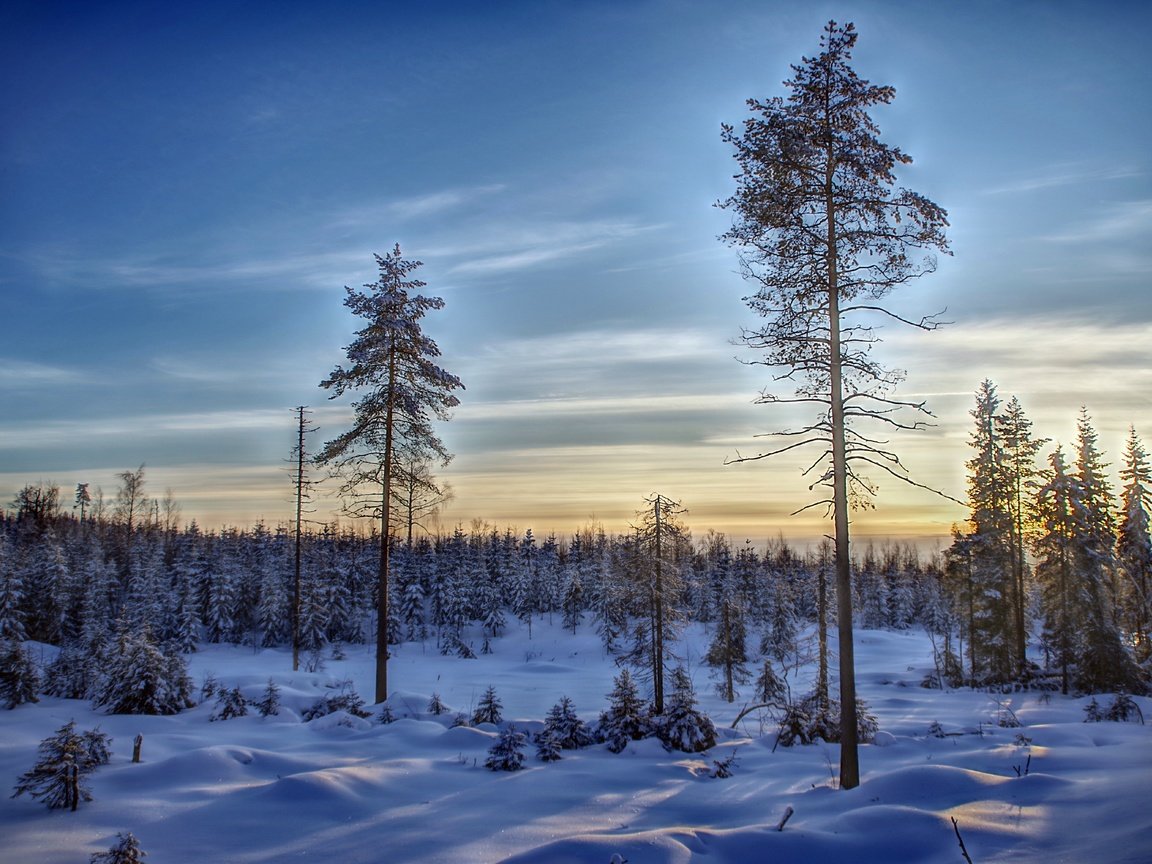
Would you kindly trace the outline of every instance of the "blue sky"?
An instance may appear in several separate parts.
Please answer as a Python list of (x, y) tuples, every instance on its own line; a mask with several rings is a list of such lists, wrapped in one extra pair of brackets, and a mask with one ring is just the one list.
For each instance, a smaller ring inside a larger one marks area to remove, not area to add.
[[(1152, 110), (1152, 65), (1143, 41), (1152, 13), (1148, 3), (653, 2), (372, 3), (300, 4), (7, 3), (0, 16), (0, 497), (7, 504), (24, 482), (88, 483), (113, 493), (116, 473), (145, 463), (151, 492), (171, 488), (186, 516), (210, 525), (288, 519), (290, 491), (284, 464), (293, 440), (291, 406), (314, 406), (315, 446), (345, 428), (347, 404), (329, 401), (317, 385), (340, 359), (356, 323), (342, 305), (343, 287), (376, 279), (372, 256), (398, 242), (446, 307), (426, 322), (467, 391), (443, 438), (457, 456), (446, 473), (457, 493), (446, 524), (474, 519), (566, 532), (594, 518), (618, 529), (653, 490), (684, 501), (690, 526), (752, 537), (818, 535), (818, 521), (784, 516), (810, 498), (794, 462), (724, 467), (724, 459), (760, 446), (753, 435), (801, 421), (750, 403), (769, 379), (732, 340), (754, 320), (743, 305), (735, 252), (717, 241), (730, 219), (712, 204), (732, 192), (735, 166), (718, 128), (745, 118), (745, 98), (781, 95), (790, 64), (815, 51), (828, 18), (857, 23), (856, 71), (897, 88), (896, 102), (874, 112), (885, 139), (914, 157), (898, 179), (949, 210), (954, 257), (893, 300), (908, 315), (948, 309), (949, 328), (932, 334), (885, 331), (882, 357), (909, 372), (902, 395), (927, 398), (938, 427), (894, 442), (917, 478), (961, 497), (971, 395), (985, 376), (1021, 399), (1039, 434), (1069, 442), (1080, 405), (1086, 405), (1114, 463), (1130, 423), (1152, 444)], [(858, 536), (944, 536), (963, 508), (883, 481), (876, 511), (859, 515)]]

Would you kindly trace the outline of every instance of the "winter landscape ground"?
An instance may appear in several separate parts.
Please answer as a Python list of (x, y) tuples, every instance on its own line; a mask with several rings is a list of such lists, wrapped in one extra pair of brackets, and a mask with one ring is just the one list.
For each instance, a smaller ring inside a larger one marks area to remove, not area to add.
[[(1149, 862), (1152, 853), (1152, 727), (1138, 722), (1083, 722), (1089, 698), (926, 689), (920, 683), (932, 667), (931, 644), (921, 631), (861, 631), (857, 637), (858, 687), (881, 724), (877, 741), (862, 748), (862, 784), (849, 792), (835, 788), (836, 745), (774, 747), (775, 726), (752, 715), (728, 729), (742, 704), (720, 701), (699, 655), (709, 639), (702, 625), (690, 626), (679, 646), (704, 709), (718, 726), (718, 746), (703, 754), (666, 752), (656, 738), (636, 742), (614, 755), (602, 744), (563, 752), (563, 760), (545, 764), (527, 746), (524, 771), (494, 772), (483, 767), (497, 727), (450, 727), (455, 712), (471, 712), (487, 687), (496, 687), (506, 723), (531, 733), (563, 694), (589, 723), (605, 708), (617, 668), (589, 626), (573, 633), (537, 620), (531, 640), (519, 624), (474, 660), (440, 656), (431, 642), (398, 645), (391, 663), (393, 723), (336, 713), (302, 723), (301, 714), (340, 681), (351, 679), (359, 693), (370, 693), (373, 670), (370, 648), (350, 645), (345, 660), (327, 659), (319, 671), (293, 673), (287, 650), (205, 645), (188, 659), (197, 685), (210, 676), (256, 701), (272, 679), (281, 687), (281, 713), (211, 722), (215, 699), (173, 716), (104, 715), (83, 701), (47, 697), (0, 713), (0, 775), (10, 788), (35, 761), (38, 742), (72, 719), (80, 730), (98, 726), (112, 737), (112, 760), (89, 775), (94, 800), (75, 811), (51, 810), (25, 795), (0, 802), (0, 861), (72, 864), (111, 847), (120, 832), (133, 832), (152, 862), (267, 862), (314, 860), (349, 862), (573, 862), (607, 864), (617, 855), (631, 863), (709, 862), (964, 862), (952, 818), (973, 862)], [(733, 777), (712, 777), (714, 762), (736, 753)], [(425, 711), (434, 692), (451, 711), (437, 717)], [(134, 736), (143, 735), (141, 763), (130, 762)], [(1152, 720), (1152, 699), (1136, 698), (1145, 718)], [(808, 687), (807, 670), (793, 676), (793, 689)], [(789, 807), (794, 811), (781, 832), (776, 829)], [(1021, 727), (999, 725), (1013, 715)]]

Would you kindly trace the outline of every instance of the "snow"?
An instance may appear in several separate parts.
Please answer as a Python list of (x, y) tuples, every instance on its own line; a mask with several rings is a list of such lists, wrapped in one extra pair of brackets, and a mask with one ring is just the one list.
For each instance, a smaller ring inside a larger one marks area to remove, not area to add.
[[(346, 678), (370, 700), (374, 663), (368, 646), (347, 646), (345, 661), (328, 660), (319, 672), (291, 672), (290, 652), (206, 644), (188, 659), (198, 686), (209, 674), (256, 702), (272, 678), (280, 688), (280, 715), (210, 722), (216, 699), (169, 717), (104, 715), (82, 701), (47, 698), (0, 713), (0, 779), (10, 785), (34, 764), (38, 743), (72, 718), (81, 730), (98, 727), (113, 737), (111, 762), (87, 777), (95, 800), (74, 812), (52, 811), (27, 797), (0, 799), (0, 861), (72, 864), (113, 846), (119, 833), (133, 832), (152, 862), (211, 860), (246, 864), (317, 859), (347, 862), (608, 862), (616, 855), (632, 864), (684, 862), (962, 862), (952, 817), (974, 862), (1152, 862), (1152, 725), (1082, 722), (1088, 698), (930, 690), (918, 686), (931, 665), (931, 645), (919, 632), (861, 632), (856, 645), (860, 692), (880, 721), (881, 735), (861, 750), (862, 784), (852, 791), (834, 788), (839, 748), (828, 744), (773, 750), (774, 727), (749, 714), (735, 730), (728, 728), (744, 702), (723, 703), (700, 660), (709, 635), (695, 624), (678, 647), (695, 684), (700, 706), (717, 724), (718, 745), (702, 755), (665, 751), (655, 738), (632, 743), (618, 756), (595, 744), (545, 765), (528, 743), (523, 771), (495, 772), (483, 767), (498, 727), (449, 728), (456, 713), (471, 714), (488, 685), (496, 688), (505, 723), (532, 734), (563, 694), (587, 723), (604, 710), (617, 668), (587, 626), (575, 636), (543, 620), (492, 641), (493, 653), (470, 660), (441, 656), (431, 643), (399, 645), (389, 667), (396, 723), (380, 724), (338, 712), (303, 724), (302, 713)], [(736, 752), (732, 778), (711, 777), (712, 764)], [(434, 691), (450, 710), (437, 718), (425, 711)], [(1011, 708), (1022, 727), (997, 726), (1004, 708)], [(142, 763), (131, 764), (132, 740), (143, 734)], [(1136, 699), (1151, 722), (1152, 699)], [(789, 806), (795, 811), (782, 831), (776, 829)], [(928, 734), (935, 720), (945, 737)], [(31, 646), (45, 658), (53, 649)]]

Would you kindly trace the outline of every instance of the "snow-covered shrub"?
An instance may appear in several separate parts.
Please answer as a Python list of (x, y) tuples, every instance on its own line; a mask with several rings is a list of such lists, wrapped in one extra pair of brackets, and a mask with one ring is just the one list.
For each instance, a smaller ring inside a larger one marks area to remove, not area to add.
[(715, 728), (710, 718), (696, 709), (696, 697), (692, 683), (686, 671), (682, 666), (678, 666), (672, 672), (672, 691), (665, 714), (655, 720), (657, 734), (667, 749), (696, 753), (709, 749), (716, 744)]
[(727, 757), (722, 760), (713, 760), (714, 769), (710, 772), (710, 776), (717, 779), (725, 779), (729, 778), (733, 775), (737, 757), (736, 751), (734, 750)]
[(139, 864), (148, 854), (140, 848), (138, 840), (130, 833), (117, 835), (117, 843), (106, 852), (100, 853), (93, 853), (90, 859), (90, 864)]
[(620, 753), (630, 741), (637, 740), (652, 736), (655, 732), (648, 710), (640, 698), (636, 687), (628, 670), (624, 668), (614, 680), (614, 688), (609, 695), (610, 703), (609, 708), (601, 713), (596, 732), (598, 740), (605, 742), (612, 753)]
[(192, 691), (193, 683), (187, 672), (187, 664), (178, 653), (167, 653), (153, 641), (149, 631), (136, 634), (125, 631), (121, 633), (93, 698), (94, 707), (106, 709), (110, 714), (135, 714), (170, 715), (193, 706)]
[(568, 696), (562, 696), (559, 702), (552, 707), (545, 719), (543, 732), (549, 734), (555, 739), (558, 746), (563, 749), (576, 749), (593, 744), (595, 737), (587, 725), (575, 713), (572, 701)]
[(525, 735), (517, 731), (514, 726), (510, 726), (502, 731), (497, 741), (489, 750), (484, 766), (494, 771), (515, 771), (523, 768), (524, 758), (523, 748), (525, 743)]
[(1093, 697), (1088, 705), (1084, 707), (1085, 718), (1083, 722), (1102, 722), (1105, 718), (1104, 713), (1094, 697)]
[(221, 721), (248, 715), (247, 703), (238, 686), (231, 688), (221, 688), (219, 692), (219, 698), (212, 714), (209, 718), (210, 721)]
[(278, 715), (280, 706), (280, 689), (270, 677), (260, 700), (256, 704), (257, 711), (261, 717), (266, 717), (272, 715)]
[(356, 717), (367, 718), (371, 716), (371, 712), (364, 710), (365, 701), (355, 691), (350, 688), (349, 682), (341, 682), (339, 691), (325, 696), (321, 698), (302, 714), (302, 720), (306, 722), (339, 711), (344, 711)]
[(1127, 693), (1119, 693), (1108, 708), (1105, 714), (1105, 719), (1115, 722), (1127, 722), (1137, 717), (1143, 725), (1144, 721), (1142, 712), (1136, 702)]
[(49, 695), (64, 698), (81, 699), (90, 698), (92, 688), (89, 674), (90, 668), (87, 659), (91, 654), (79, 641), (72, 640), (63, 644), (55, 659), (50, 662), (45, 671), (43, 692)]
[(453, 719), (450, 728), (469, 727), (469, 720), (467, 715), (461, 712), (456, 714)]
[(380, 712), (377, 716), (377, 721), (384, 726), (392, 723), (397, 719), (391, 706), (384, 704), (382, 707)]
[(201, 686), (200, 696), (201, 702), (205, 701), (216, 696), (221, 686), (219, 682), (211, 672), (207, 672)]
[(41, 741), (38, 750), (39, 760), (33, 768), (19, 777), (12, 797), (17, 797), (27, 792), (33, 799), (42, 800), (51, 809), (76, 809), (80, 801), (92, 801), (91, 792), (82, 780), (99, 765), (108, 763), (110, 756), (110, 738), (98, 729), (77, 733), (74, 721), (69, 721), (52, 736)]
[(0, 700), (6, 708), (13, 709), (18, 705), (39, 701), (36, 695), (41, 683), (40, 673), (31, 657), (21, 642), (9, 638), (0, 652)]
[(475, 659), (476, 657), (474, 650), (460, 638), (459, 634), (455, 632), (450, 632), (444, 636), (441, 644), (440, 653), (445, 656), (454, 655), (464, 659)]
[(433, 715), (438, 716), (447, 712), (447, 708), (442, 701), (438, 692), (434, 692), (429, 701), (426, 711)]
[(535, 739), (537, 758), (544, 762), (551, 762), (560, 760), (562, 757), (562, 749), (556, 734), (546, 729), (536, 734)]
[(502, 722), (502, 705), (493, 686), (488, 686), (472, 716), (471, 721), (473, 725), (488, 723), (495, 725)]
[[(787, 704), (780, 722), (777, 743), (784, 746), (792, 746), (796, 744), (810, 744), (819, 739), (829, 743), (839, 743), (841, 738), (840, 730), (841, 714), (839, 701), (831, 698), (820, 698), (818, 694), (810, 694), (801, 701)], [(877, 718), (870, 712), (866, 703), (860, 698), (856, 699), (857, 710), (857, 743), (871, 743), (879, 730)]]
[(756, 697), (759, 702), (770, 705), (781, 705), (785, 700), (786, 689), (784, 684), (776, 673), (770, 658), (765, 658), (759, 675), (756, 681)]

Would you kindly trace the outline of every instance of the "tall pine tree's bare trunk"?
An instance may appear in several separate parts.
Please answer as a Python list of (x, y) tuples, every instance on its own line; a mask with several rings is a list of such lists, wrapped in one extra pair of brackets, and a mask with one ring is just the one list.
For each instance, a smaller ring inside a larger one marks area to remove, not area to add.
[[(376, 654), (375, 703), (385, 702), (388, 697), (387, 663), (389, 656), (388, 624), (389, 620), (389, 595), (391, 522), (391, 494), (395, 409), (395, 387), (391, 387), (388, 395), (385, 422), (385, 438), (382, 486), (380, 554), (378, 573), (377, 634)], [(394, 344), (389, 347), (389, 381), (394, 381), (396, 373), (396, 357)]]
[(827, 232), (827, 277), (831, 431), (833, 458), (833, 508), (834, 512), (838, 642), (840, 682), (840, 785), (844, 790), (859, 786), (860, 777), (858, 755), (855, 676), (853, 634), (847, 464), (844, 409), (837, 251), (838, 247), (834, 185), (835, 157), (830, 141), (827, 147), (825, 182)]

